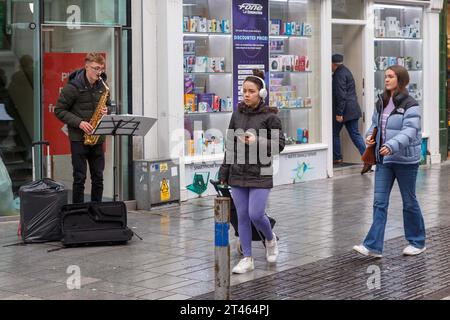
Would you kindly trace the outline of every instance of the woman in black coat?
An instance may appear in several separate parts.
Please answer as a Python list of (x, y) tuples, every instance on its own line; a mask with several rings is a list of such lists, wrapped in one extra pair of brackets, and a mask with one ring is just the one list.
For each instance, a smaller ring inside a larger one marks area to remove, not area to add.
[(265, 101), (267, 94), (263, 73), (255, 69), (254, 76), (247, 77), (243, 84), (243, 101), (239, 104), (237, 109), (232, 116), (227, 134), (226, 155), (219, 172), (219, 177), (222, 183), (230, 185), (233, 199), (237, 210), (238, 220), (238, 231), (244, 257), (233, 269), (233, 273), (244, 273), (255, 269), (251, 249), (252, 234), (251, 223), (264, 235), (266, 243), (266, 257), (268, 262), (276, 262), (278, 254), (277, 239), (271, 228), (269, 220), (265, 213), (265, 209), (270, 191), (273, 186), (273, 176), (272, 159), (274, 155), (278, 154), (284, 149), (285, 143), (281, 122), (277, 115), (278, 109), (266, 106)]

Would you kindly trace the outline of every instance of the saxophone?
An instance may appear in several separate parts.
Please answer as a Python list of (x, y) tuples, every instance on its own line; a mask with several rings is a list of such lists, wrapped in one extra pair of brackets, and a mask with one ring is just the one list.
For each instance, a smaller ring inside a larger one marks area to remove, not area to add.
[[(110, 91), (110, 89), (104, 81), (101, 76), (99, 78), (101, 81), (105, 89), (105, 91), (101, 96), (95, 111), (89, 122), (91, 126), (95, 129), (98, 125), (103, 115), (102, 114), (102, 110), (106, 105), (107, 101)], [(92, 135), (84, 133), (84, 145), (89, 145), (91, 146), (96, 145), (100, 137), (100, 135)]]

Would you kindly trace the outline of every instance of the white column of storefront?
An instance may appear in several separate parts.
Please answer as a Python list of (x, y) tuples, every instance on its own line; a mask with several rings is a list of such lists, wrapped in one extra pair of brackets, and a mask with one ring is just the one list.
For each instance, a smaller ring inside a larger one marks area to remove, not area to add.
[[(156, 0), (142, 0), (140, 1), (132, 1), (132, 35), (133, 49), (132, 64), (133, 102), (133, 113), (156, 118), (158, 109), (157, 98), (157, 40), (157, 13)], [(158, 141), (157, 137), (158, 127), (158, 121), (144, 139), (136, 136), (133, 140), (133, 159), (148, 159), (158, 156)]]
[(183, 66), (183, 0), (157, 0), (158, 17), (157, 18), (157, 75), (158, 97), (158, 154), (161, 159), (172, 159), (180, 161), (180, 192), (181, 200), (184, 200), (186, 191), (184, 178), (185, 174), (184, 157), (184, 106), (183, 95), (184, 91)]
[(364, 73), (364, 102), (366, 107), (364, 116), (365, 120), (364, 129), (364, 139), (366, 131), (370, 128), (374, 111), (376, 99), (374, 95), (375, 82), (374, 75), (374, 60), (375, 62), (374, 52), (374, 1), (368, 0), (370, 1), (366, 1), (366, 5), (365, 18), (367, 22), (365, 29), (364, 49), (363, 47), (365, 60)]
[(331, 65), (332, 45), (332, 0), (322, 0), (321, 25), (321, 49), (322, 53), (321, 62), (322, 66), (321, 71), (321, 79), (322, 83), (321, 88), (322, 117), (321, 119), (322, 137), (321, 141), (328, 145), (327, 162), (327, 174), (329, 178), (333, 177), (333, 132), (330, 120), (333, 116), (332, 105), (332, 74)]
[(157, 7), (158, 12), (157, 21), (157, 80), (158, 90), (157, 94), (158, 100), (158, 155), (162, 158), (167, 158), (171, 157), (177, 159), (181, 157), (183, 153), (184, 114), (183, 105), (183, 93), (184, 89), (183, 78), (183, 32), (182, 19), (183, 11), (182, 0), (157, 0)]
[(135, 155), (148, 159), (161, 159), (173, 156), (177, 159), (182, 154), (179, 146), (183, 144), (183, 140), (173, 138), (174, 133), (184, 127), (183, 118), (183, 80), (181, 76), (183, 72), (183, 45), (181, 17), (182, 13), (182, 0), (144, 0), (140, 2), (133, 1), (133, 101), (134, 113), (156, 118), (157, 122), (144, 139), (144, 145), (142, 149), (142, 140), (136, 138)]
[(441, 163), (441, 156), (439, 150), (439, 10), (434, 10), (426, 8), (424, 16), (424, 32), (423, 36), (424, 40), (424, 85), (423, 104), (424, 108), (423, 113), (424, 136), (428, 136), (428, 149), (431, 155), (431, 164)]

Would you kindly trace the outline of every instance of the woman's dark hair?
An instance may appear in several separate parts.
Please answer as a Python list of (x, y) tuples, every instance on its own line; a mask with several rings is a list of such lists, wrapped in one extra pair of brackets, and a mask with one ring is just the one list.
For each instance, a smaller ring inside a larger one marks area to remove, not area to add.
[(248, 81), (249, 82), (251, 82), (257, 85), (259, 91), (260, 90), (264, 87), (264, 85), (259, 78), (255, 78), (258, 77), (264, 80), (265, 79), (264, 72), (264, 71), (257, 69), (253, 69), (252, 72), (253, 72), (253, 76), (249, 76), (245, 79), (244, 83)]
[[(398, 65), (394, 65), (389, 67), (385, 70), (391, 70), (396, 74), (398, 83), (397, 89), (394, 92), (393, 98), (394, 97), (398, 95), (398, 94), (403, 93), (407, 94), (406, 86), (409, 84), (410, 78), (407, 69), (402, 66)], [(383, 94), (383, 98), (384, 106), (386, 106), (389, 102), (391, 96), (391, 92), (390, 91), (385, 89)]]

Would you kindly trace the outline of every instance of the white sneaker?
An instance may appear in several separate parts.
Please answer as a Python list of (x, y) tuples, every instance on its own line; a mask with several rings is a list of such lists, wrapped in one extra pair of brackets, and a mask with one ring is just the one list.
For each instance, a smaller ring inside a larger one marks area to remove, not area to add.
[(370, 256), (380, 258), (382, 257), (382, 254), (380, 254), (373, 252), (368, 249), (363, 245), (356, 245), (353, 247), (353, 251), (354, 250), (361, 254), (366, 256)]
[(254, 262), (252, 257), (246, 257), (242, 259), (241, 259), (237, 265), (232, 269), (232, 273), (241, 274), (254, 270)]
[(275, 233), (273, 233), (273, 239), (270, 241), (265, 240), (266, 252), (266, 258), (269, 263), (273, 263), (277, 261), (277, 259), (279, 252), (277, 243), (277, 239)]
[(408, 245), (403, 251), (403, 255), (411, 255), (409, 256), (417, 255), (425, 251), (426, 249), (426, 247), (424, 247), (420, 249), (415, 247), (411, 245)]

